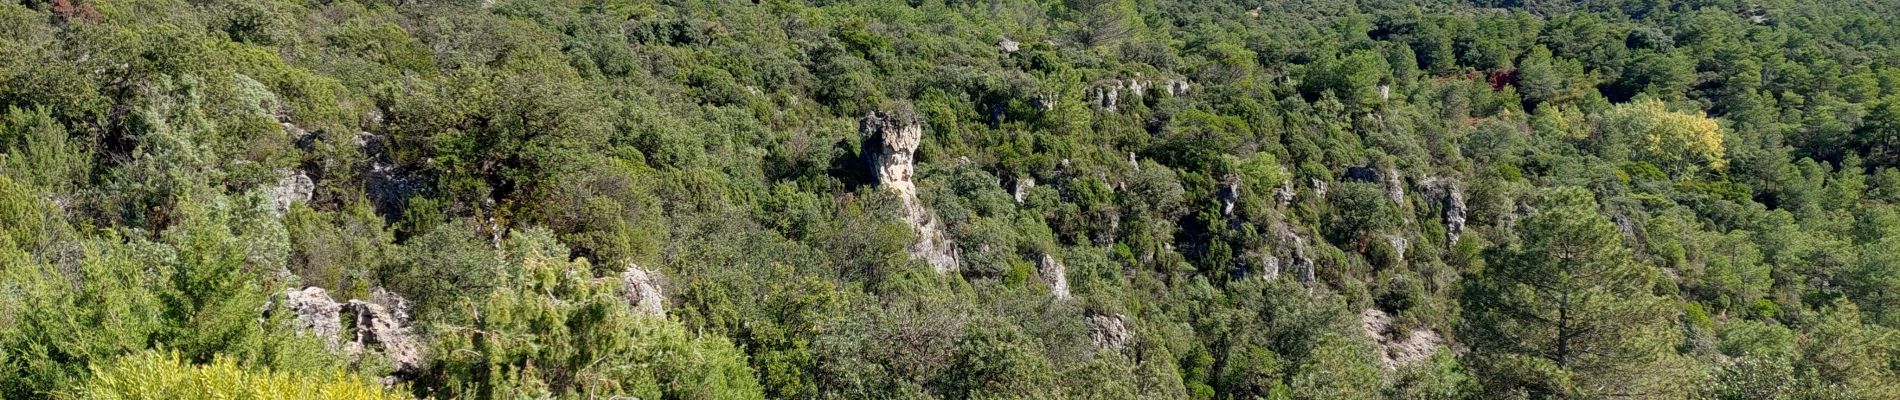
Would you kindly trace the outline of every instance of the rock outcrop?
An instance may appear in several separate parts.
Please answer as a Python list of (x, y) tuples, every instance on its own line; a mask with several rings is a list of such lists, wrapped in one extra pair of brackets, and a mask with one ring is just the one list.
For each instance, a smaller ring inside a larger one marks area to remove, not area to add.
[(1222, 205), (1222, 216), (1233, 217), (1239, 198), (1240, 181), (1238, 177), (1229, 177), (1216, 194)]
[(1455, 245), (1459, 239), (1466, 222), (1466, 215), (1467, 209), (1463, 195), (1454, 180), (1443, 178), (1428, 178), (1418, 181), (1420, 193), (1430, 204), (1440, 208), (1440, 212), (1446, 231), (1447, 245)]
[(912, 180), (914, 172), (914, 155), (922, 139), (922, 126), (911, 116), (875, 112), (861, 119), (860, 129), (866, 140), (865, 152), (879, 187), (893, 191), (899, 196), (904, 220), (916, 231), (918, 239), (910, 248), (911, 255), (928, 263), (940, 274), (958, 269), (958, 256), (954, 245), (943, 231), (937, 218), (919, 199), (916, 186)]
[(1017, 42), (1003, 37), (998, 43), (999, 50), (1005, 53), (1012, 53), (1020, 50), (1020, 44)]
[(1397, 263), (1403, 264), (1409, 249), (1409, 240), (1402, 235), (1396, 234), (1386, 234), (1385, 238), (1394, 251), (1394, 256)]
[(1167, 81), (1163, 86), (1164, 90), (1170, 96), (1186, 95), (1189, 89), (1190, 85), (1186, 79), (1180, 78), (1175, 78)]
[[(341, 353), (356, 363), (372, 353), (385, 357), (398, 376), (406, 375), (417, 371), (423, 358), (423, 342), (412, 332), (408, 301), (379, 287), (373, 290), (369, 300), (352, 299), (344, 303), (335, 302), (323, 288), (309, 287), (300, 290), (287, 290), (284, 294), (282, 309), (290, 313), (289, 323), (300, 334), (316, 335), (332, 351)], [(343, 320), (347, 314), (351, 319), (346, 332)], [(393, 384), (397, 378), (385, 377), (384, 384)], [(267, 313), (274, 311), (274, 305)]]
[(1016, 203), (1023, 203), (1027, 198), (1028, 192), (1036, 186), (1036, 179), (1032, 176), (1023, 176), (1015, 179), (1012, 191), (1012, 195)]
[(390, 305), (360, 300), (349, 300), (344, 309), (354, 316), (354, 337), (344, 350), (354, 359), (359, 359), (369, 352), (379, 353), (386, 358), (400, 375), (416, 371), (422, 361), (423, 353), (422, 343), (412, 331), (405, 301), (398, 301)]
[(1402, 177), (1398, 171), (1394, 169), (1388, 169), (1383, 175), (1384, 179), (1383, 183), (1386, 194), (1391, 201), (1398, 204), (1405, 204), (1405, 194)]
[(1373, 339), (1378, 346), (1382, 365), (1389, 370), (1419, 362), (1428, 359), (1442, 347), (1444, 342), (1441, 336), (1431, 329), (1412, 329), (1401, 337), (1397, 337), (1393, 331), (1391, 317), (1383, 311), (1376, 308), (1369, 308), (1361, 313), (1362, 327), (1367, 335)]
[(1127, 316), (1119, 314), (1108, 315), (1100, 314), (1092, 314), (1088, 316), (1090, 327), (1090, 336), (1096, 350), (1119, 351), (1125, 348), (1134, 337), (1128, 326)]
[(300, 290), (290, 289), (285, 292), (284, 307), (290, 314), (290, 323), (298, 334), (311, 334), (323, 341), (328, 349), (335, 351), (340, 350), (340, 336), (341, 332), (340, 317), (341, 305), (332, 300), (325, 289), (312, 286)]
[(1263, 280), (1277, 280), (1281, 273), (1280, 259), (1274, 255), (1269, 253), (1269, 254), (1260, 255), (1258, 259), (1258, 271)]
[(659, 276), (655, 273), (629, 261), (628, 268), (620, 275), (623, 282), (623, 296), (629, 305), (636, 311), (659, 317), (665, 317), (665, 298), (662, 291)]
[[(1284, 265), (1290, 267), (1295, 276), (1301, 283), (1310, 284), (1315, 280), (1314, 261), (1310, 256), (1306, 239), (1297, 232), (1287, 223), (1283, 221), (1274, 224), (1274, 254), (1268, 256), (1279, 257), (1279, 261), (1272, 264), (1277, 269)], [(1275, 273), (1271, 275), (1277, 278), (1279, 274)]]
[(1296, 195), (1296, 191), (1292, 185), (1292, 181), (1288, 180), (1282, 184), (1282, 186), (1276, 189), (1274, 195), (1278, 207), (1283, 208), (1290, 206)]
[(1099, 82), (1084, 91), (1088, 100), (1088, 104), (1104, 111), (1116, 112), (1122, 100), (1136, 98), (1147, 95), (1151, 89), (1168, 94), (1170, 96), (1184, 95), (1188, 92), (1190, 85), (1188, 81), (1182, 78), (1174, 78), (1163, 80), (1156, 80), (1137, 77), (1125, 79), (1111, 79)]
[(1044, 253), (1041, 257), (1037, 267), (1038, 275), (1049, 287), (1054, 297), (1064, 300), (1070, 299), (1071, 295), (1066, 276), (1066, 266), (1052, 255)]
[(401, 218), (408, 199), (425, 191), (425, 186), (421, 177), (408, 169), (395, 165), (388, 154), (383, 137), (360, 131), (356, 136), (356, 144), (367, 160), (363, 173), (365, 184), (365, 193), (378, 214), (393, 220)]
[(309, 202), (312, 198), (315, 188), (314, 181), (302, 171), (283, 171), (284, 176), (269, 190), (267, 195), (272, 204), (272, 210), (278, 215), (282, 215), (296, 202)]

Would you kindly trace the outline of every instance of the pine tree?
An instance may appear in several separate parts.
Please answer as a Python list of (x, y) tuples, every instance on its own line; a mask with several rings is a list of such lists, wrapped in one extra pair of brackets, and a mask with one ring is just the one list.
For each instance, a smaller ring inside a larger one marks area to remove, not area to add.
[(1588, 192), (1577, 188), (1560, 188), (1545, 193), (1541, 210), (1518, 224), (1521, 244), (1495, 250), (1486, 256), (1491, 268), (1479, 274), (1465, 294), (1466, 330), (1476, 367), (1482, 369), (1486, 388), (1495, 394), (1522, 393), (1538, 398), (1682, 398), (1679, 359), (1670, 346), (1681, 340), (1671, 324), (1672, 314), (1666, 302), (1649, 291), (1656, 274), (1649, 267), (1633, 261), (1613, 223), (1600, 212)]

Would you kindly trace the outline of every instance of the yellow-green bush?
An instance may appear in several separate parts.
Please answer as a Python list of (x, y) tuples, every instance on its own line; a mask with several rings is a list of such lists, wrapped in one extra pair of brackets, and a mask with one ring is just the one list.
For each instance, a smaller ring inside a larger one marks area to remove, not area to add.
[(385, 389), (370, 379), (338, 370), (325, 373), (297, 373), (263, 370), (246, 370), (227, 358), (219, 358), (208, 364), (192, 365), (184, 362), (177, 352), (147, 351), (119, 359), (106, 365), (93, 367), (93, 377), (69, 397), (77, 399), (387, 399), (410, 398), (403, 392)]

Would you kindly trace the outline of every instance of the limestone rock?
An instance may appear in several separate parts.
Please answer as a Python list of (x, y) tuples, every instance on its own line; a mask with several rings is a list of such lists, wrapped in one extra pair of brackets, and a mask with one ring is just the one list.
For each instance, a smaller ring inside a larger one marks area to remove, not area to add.
[[(353, 299), (343, 303), (335, 302), (323, 288), (307, 287), (300, 290), (287, 290), (284, 295), (283, 309), (291, 313), (290, 323), (299, 334), (312, 334), (321, 339), (331, 351), (339, 352), (355, 362), (374, 353), (385, 357), (396, 370), (396, 375), (406, 375), (417, 371), (423, 358), (423, 342), (412, 332), (408, 301), (399, 296), (380, 288), (373, 289), (369, 301)], [(352, 319), (346, 331), (343, 319), (346, 314)], [(385, 377), (385, 384), (393, 384), (396, 377)]]
[(1281, 269), (1279, 258), (1271, 254), (1266, 254), (1259, 257), (1259, 272), (1263, 280), (1276, 280), (1280, 277)]
[(1000, 50), (1006, 53), (1012, 53), (1020, 50), (1020, 44), (1017, 42), (1004, 37), (997, 43)]
[(1296, 193), (1290, 180), (1283, 183), (1283, 185), (1275, 190), (1275, 199), (1279, 207), (1282, 208), (1288, 207), (1295, 198)]
[[(422, 343), (412, 331), (405, 306), (392, 307), (367, 301), (353, 299), (346, 304), (345, 309), (354, 315), (354, 340), (346, 346), (346, 353), (357, 360), (371, 351), (385, 356), (400, 375), (416, 371), (421, 364), (423, 351)], [(407, 304), (403, 301), (398, 304)]]
[(1133, 337), (1133, 333), (1129, 330), (1127, 317), (1120, 314), (1107, 315), (1099, 314), (1091, 314), (1089, 318), (1090, 328), (1090, 336), (1096, 350), (1120, 351), (1126, 347)]
[(1392, 327), (1391, 317), (1383, 311), (1376, 308), (1369, 308), (1361, 313), (1362, 328), (1369, 337), (1373, 338), (1378, 346), (1382, 365), (1389, 370), (1426, 360), (1445, 344), (1443, 338), (1432, 329), (1412, 329), (1402, 337), (1395, 337)]
[(290, 321), (294, 330), (300, 334), (311, 334), (322, 340), (329, 349), (334, 351), (339, 349), (341, 328), (340, 317), (341, 306), (333, 300), (323, 288), (311, 286), (301, 290), (291, 289), (285, 292), (284, 308), (291, 313)]
[(1239, 187), (1240, 183), (1238, 177), (1230, 177), (1218, 191), (1217, 196), (1222, 204), (1222, 215), (1232, 217), (1239, 197)]
[(664, 308), (665, 300), (658, 275), (636, 264), (629, 262), (628, 267), (622, 274), (624, 297), (629, 305), (635, 310), (654, 316), (665, 317), (665, 312)]
[(1387, 234), (1385, 237), (1389, 244), (1394, 250), (1397, 263), (1403, 263), (1409, 248), (1409, 241), (1404, 236), (1396, 234)]
[(1418, 184), (1421, 194), (1429, 204), (1439, 207), (1447, 235), (1447, 244), (1455, 244), (1459, 239), (1466, 222), (1466, 216), (1467, 208), (1462, 194), (1455, 181), (1450, 179), (1433, 177), (1419, 180)]
[(958, 269), (958, 256), (954, 245), (943, 231), (934, 213), (922, 204), (913, 181), (915, 152), (922, 141), (922, 126), (910, 116), (896, 116), (881, 112), (874, 112), (860, 120), (860, 130), (866, 139), (865, 152), (879, 186), (894, 192), (899, 196), (904, 220), (917, 231), (918, 240), (910, 248), (911, 255), (928, 263), (940, 274)]
[(1297, 279), (1303, 284), (1310, 284), (1315, 280), (1314, 261), (1309, 255), (1307, 240), (1282, 220), (1274, 225), (1274, 241), (1277, 248), (1275, 252), (1283, 258), (1275, 266), (1284, 265), (1290, 266)]
[(311, 200), (315, 189), (315, 185), (312, 179), (302, 171), (285, 171), (284, 176), (268, 191), (268, 197), (272, 204), (272, 209), (277, 215), (281, 215), (289, 209), (291, 205), (297, 202), (307, 202)]
[(1163, 86), (1165, 92), (1171, 96), (1186, 95), (1189, 88), (1189, 82), (1182, 78), (1175, 78), (1167, 81)]
[(1040, 277), (1050, 288), (1053, 295), (1058, 299), (1066, 300), (1072, 298), (1066, 276), (1066, 267), (1052, 255), (1045, 253), (1041, 257), (1037, 270)]
[(1012, 195), (1016, 203), (1023, 203), (1026, 199), (1029, 190), (1033, 188), (1036, 184), (1036, 179), (1032, 176), (1024, 176), (1016, 179), (1014, 183), (1014, 187), (1012, 191)]
[(1389, 169), (1383, 174), (1384, 179), (1383, 184), (1387, 195), (1390, 200), (1395, 203), (1403, 204), (1405, 195), (1402, 177), (1397, 170)]

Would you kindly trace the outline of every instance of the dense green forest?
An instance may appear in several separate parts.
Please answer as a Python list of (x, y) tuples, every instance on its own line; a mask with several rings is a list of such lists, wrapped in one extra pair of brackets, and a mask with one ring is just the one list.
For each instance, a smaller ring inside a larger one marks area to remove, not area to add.
[(1851, 0), (24, 0), (0, 2), (0, 398), (1228, 399), (1900, 399), (1900, 1)]

